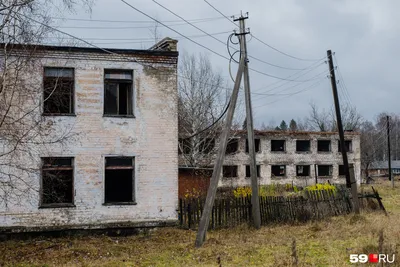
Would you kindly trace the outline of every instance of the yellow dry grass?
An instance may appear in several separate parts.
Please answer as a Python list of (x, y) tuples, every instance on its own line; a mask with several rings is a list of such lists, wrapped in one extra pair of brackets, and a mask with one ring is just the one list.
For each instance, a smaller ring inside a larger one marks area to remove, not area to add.
[(295, 237), (297, 245), (298, 266), (352, 266), (349, 262), (349, 253), (378, 253), (378, 242), (379, 232), (383, 229), (384, 237), (384, 252), (390, 254), (395, 253), (398, 258), (392, 266), (400, 266), (400, 185), (392, 190), (387, 182), (376, 186), (389, 213), (388, 218), (379, 212), (363, 213), (359, 216), (350, 215), (331, 218), (323, 221), (297, 225), (277, 225), (263, 227), (259, 230), (255, 230), (244, 225), (236, 228), (209, 232), (207, 241), (201, 249), (194, 249), (194, 243), (196, 232), (172, 228), (159, 229), (147, 234), (127, 237), (77, 237), (46, 239), (36, 239), (28, 241), (9, 241), (0, 243), (0, 266), (219, 266), (219, 262), (223, 266), (292, 266), (292, 241)]

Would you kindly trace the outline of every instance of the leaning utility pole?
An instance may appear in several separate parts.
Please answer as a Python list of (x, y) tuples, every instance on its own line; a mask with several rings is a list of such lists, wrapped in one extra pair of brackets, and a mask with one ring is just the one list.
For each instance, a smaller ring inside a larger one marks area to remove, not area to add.
[(244, 73), (246, 104), (247, 124), (250, 158), (251, 158), (250, 167), (252, 186), (252, 205), (253, 221), (256, 228), (259, 228), (261, 223), (260, 216), (260, 212), (258, 194), (258, 189), (256, 165), (255, 158), (254, 135), (251, 109), (250, 92), (249, 84), (245, 38), (245, 34), (244, 19), (246, 19), (242, 16), (236, 20), (240, 20), (240, 31), (239, 36), (241, 47), (240, 60), (233, 91), (230, 100), (226, 120), (220, 139), (220, 143), (207, 195), (202, 215), (199, 223), (199, 227), (195, 243), (195, 247), (200, 247), (204, 243), (215, 198), (224, 158), (232, 123), (235, 108), (242, 77)]
[(248, 16), (244, 17), (242, 16), (234, 21), (239, 21), (240, 25), (241, 45), (241, 50), (244, 55), (244, 85), (246, 108), (246, 114), (247, 130), (249, 151), (250, 161), (250, 169), (251, 181), (252, 193), (251, 197), (252, 209), (252, 215), (254, 227), (258, 230), (261, 226), (261, 220), (259, 198), (258, 189), (256, 157), (254, 138), (254, 134), (253, 121), (251, 101), (250, 86), (248, 66), (247, 47), (246, 40), (246, 36), (250, 32), (246, 32), (245, 25), (245, 20)]
[(390, 118), (391, 117), (387, 116), (387, 134), (388, 152), (388, 161), (389, 177), (389, 181), (392, 181), (392, 187), (394, 187), (394, 178), (392, 176), (391, 159), (391, 155), (390, 138)]
[[(342, 155), (346, 178), (346, 183), (348, 188), (351, 188), (353, 207), (354, 212), (357, 214), (359, 213), (359, 205), (357, 188), (357, 184), (354, 175), (350, 175), (347, 153), (345, 143), (343, 127), (341, 117), (340, 107), (337, 89), (336, 79), (335, 74), (331, 50), (328, 50), (327, 53), (329, 64), (329, 70), (331, 81), (332, 88), (335, 107), (336, 114), (337, 124), (340, 140), (340, 147)], [(351, 168), (353, 172), (355, 168)]]

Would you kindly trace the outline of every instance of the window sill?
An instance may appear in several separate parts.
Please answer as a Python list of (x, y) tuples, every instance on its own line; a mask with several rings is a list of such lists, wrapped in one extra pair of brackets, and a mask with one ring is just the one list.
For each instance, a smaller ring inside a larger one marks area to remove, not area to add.
[(101, 204), (104, 206), (112, 206), (127, 205), (137, 205), (137, 203), (132, 201), (133, 202), (109, 202)]
[(297, 154), (311, 154), (311, 151), (296, 151)]
[(316, 178), (321, 179), (326, 179), (333, 178), (333, 176), (319, 176)]
[[(247, 177), (246, 175), (245, 179), (250, 179), (252, 177)], [(259, 176), (256, 177), (259, 179), (261, 179), (261, 177)]]
[(136, 118), (135, 115), (117, 115), (107, 114), (103, 114), (103, 117), (107, 117), (118, 118)]
[(318, 154), (327, 154), (332, 153), (332, 151), (317, 151)]
[(53, 113), (42, 113), (42, 116), (50, 117), (57, 116), (61, 116), (72, 117), (76, 117), (76, 114), (69, 114)]
[(56, 208), (75, 208), (76, 206), (74, 204), (70, 203), (56, 203), (52, 204), (42, 204), (40, 207), (39, 205), (39, 209)]
[(271, 179), (277, 179), (288, 178), (286, 176), (272, 176)]
[(269, 151), (272, 153), (284, 154), (287, 152), (285, 151), (271, 151), (273, 150)]
[(309, 175), (305, 176), (301, 176), (297, 175), (296, 178), (299, 179), (308, 179), (313, 178)]

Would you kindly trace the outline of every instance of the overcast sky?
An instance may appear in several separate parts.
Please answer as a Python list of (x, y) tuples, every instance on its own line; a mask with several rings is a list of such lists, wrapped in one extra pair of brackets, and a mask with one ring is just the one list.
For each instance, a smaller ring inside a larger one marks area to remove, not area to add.
[[(227, 16), (239, 15), (241, 11), (250, 13), (246, 25), (254, 36), (268, 44), (290, 55), (304, 59), (322, 59), (318, 61), (307, 61), (294, 59), (277, 52), (248, 35), (248, 54), (255, 58), (284, 68), (277, 68), (250, 58), (250, 67), (270, 75), (295, 81), (288, 81), (272, 78), (250, 70), (250, 77), (255, 120), (257, 125), (274, 123), (278, 124), (282, 119), (287, 120), (306, 117), (310, 109), (309, 103), (313, 100), (320, 108), (331, 109), (333, 102), (330, 81), (327, 77), (329, 66), (323, 62), (328, 48), (334, 52), (341, 75), (337, 74), (342, 103), (352, 103), (364, 117), (371, 120), (380, 112), (385, 111), (397, 113), (397, 100), (400, 96), (397, 84), (395, 61), (398, 57), (396, 51), (400, 38), (399, 32), (400, 20), (398, 13), (400, 2), (394, 1), (361, 0), (313, 1), (288, 0), (280, 1), (253, 0), (249, 1), (227, 0), (207, 0)], [(64, 31), (92, 42), (102, 47), (143, 49), (152, 46), (152, 40), (136, 40), (146, 38), (152, 38), (153, 23), (141, 23), (62, 20), (55, 19), (54, 22)], [(213, 9), (204, 0), (157, 0), (162, 4), (187, 20), (208, 19), (196, 21), (196, 26), (211, 34), (231, 31), (236, 27)], [(226, 46), (209, 37), (197, 37), (204, 34), (190, 25), (182, 25), (176, 17), (150, 0), (125, 0), (132, 5), (153, 17), (162, 21), (186, 36), (198, 36), (192, 39), (227, 57)], [(147, 21), (151, 20), (118, 0), (97, 0), (94, 5), (91, 13), (79, 8), (74, 15), (65, 13), (65, 18), (119, 21)], [(180, 52), (197, 53), (206, 53), (217, 70), (229, 80), (228, 61), (181, 37), (177, 46)], [(179, 37), (177, 33), (161, 26), (158, 29), (160, 36)], [(225, 43), (229, 33), (214, 35)], [(255, 93), (266, 93), (274, 95), (260, 95)], [(108, 39), (110, 40), (95, 40), (91, 38)], [(287, 69), (306, 69), (302, 71)], [(109, 27), (117, 29), (101, 29)]]

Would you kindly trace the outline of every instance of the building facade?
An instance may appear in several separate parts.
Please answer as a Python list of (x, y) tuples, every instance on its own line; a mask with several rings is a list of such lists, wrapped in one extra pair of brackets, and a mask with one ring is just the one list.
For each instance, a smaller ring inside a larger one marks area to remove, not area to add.
[[(257, 171), (260, 185), (277, 183), (282, 184), (293, 184), (303, 186), (326, 182), (335, 183), (345, 183), (345, 176), (339, 144), (339, 134), (331, 132), (298, 132), (276, 131), (255, 131), (255, 140)], [(219, 184), (220, 187), (233, 187), (250, 185), (250, 177), (249, 156), (246, 137), (247, 132), (243, 131), (239, 131), (228, 143), (222, 172)], [(354, 165), (355, 173), (355, 178), (359, 184), (361, 180), (360, 137), (359, 133), (349, 132), (345, 132), (345, 142), (349, 163)], [(185, 166), (181, 156), (180, 160), (181, 166)], [(213, 161), (216, 154), (212, 154)]]
[[(68, 133), (65, 142), (34, 142), (25, 145), (30, 155), (21, 154), (14, 164), (22, 164), (31, 170), (28, 174), (19, 169), (15, 170), (20, 182), (15, 183), (21, 191), (30, 193), (17, 196), (7, 195), (7, 186), (0, 189), (0, 230), (27, 231), (69, 228), (101, 228), (121, 226), (139, 226), (158, 225), (176, 221), (178, 200), (177, 103), (177, 60), (176, 41), (167, 38), (149, 50), (111, 49), (35, 46), (36, 59), (34, 68), (25, 74), (26, 78), (34, 80), (39, 89), (36, 98), (42, 100), (39, 108), (35, 111), (45, 125), (49, 126), (46, 140), (54, 140)], [(10, 56), (25, 56), (23, 47), (16, 47)], [(5, 142), (2, 147), (4, 153), (9, 147)], [(2, 182), (8, 178), (0, 175)]]

